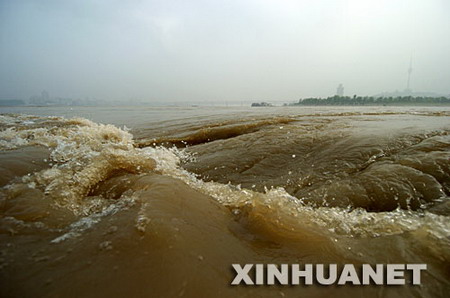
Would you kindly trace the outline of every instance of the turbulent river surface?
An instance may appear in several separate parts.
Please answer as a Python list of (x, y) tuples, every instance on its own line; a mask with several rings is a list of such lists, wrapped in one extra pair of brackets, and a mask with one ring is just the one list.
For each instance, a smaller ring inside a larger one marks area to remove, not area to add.
[[(450, 107), (288, 107), (266, 108), (228, 107), (201, 107), (31, 108), (5, 108), (0, 110), (0, 276), (0, 297), (179, 297), (324, 297), (335, 294), (357, 297), (448, 297), (450, 284)], [(230, 286), (235, 274), (230, 264), (428, 264), (420, 285), (384, 286), (304, 286)]]

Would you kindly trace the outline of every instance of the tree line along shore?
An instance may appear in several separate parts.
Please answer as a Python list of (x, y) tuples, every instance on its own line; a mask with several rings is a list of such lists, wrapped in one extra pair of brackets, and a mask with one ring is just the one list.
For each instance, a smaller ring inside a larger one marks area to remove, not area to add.
[(355, 95), (351, 97), (347, 96), (335, 96), (324, 98), (307, 98), (301, 99), (297, 102), (288, 104), (284, 104), (289, 106), (306, 105), (357, 105), (355, 106), (364, 105), (450, 105), (450, 98), (442, 96), (443, 97), (423, 97), (409, 96), (389, 97), (357, 96)]

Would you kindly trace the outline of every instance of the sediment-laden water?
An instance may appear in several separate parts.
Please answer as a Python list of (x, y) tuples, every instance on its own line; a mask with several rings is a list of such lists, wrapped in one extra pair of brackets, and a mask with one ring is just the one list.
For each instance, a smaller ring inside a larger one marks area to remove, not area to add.
[[(120, 108), (66, 111), (62, 108), (51, 110), (32, 109), (23, 114), (0, 114), (0, 253), (0, 296), (7, 297), (111, 296), (192, 297), (276, 297), (293, 296), (321, 297), (338, 293), (358, 297), (445, 297), (450, 289), (450, 110), (446, 108), (373, 107), (355, 108)], [(243, 264), (391, 264), (424, 263), (429, 267), (422, 275), (422, 285), (386, 286), (230, 286), (235, 275), (230, 264)]]

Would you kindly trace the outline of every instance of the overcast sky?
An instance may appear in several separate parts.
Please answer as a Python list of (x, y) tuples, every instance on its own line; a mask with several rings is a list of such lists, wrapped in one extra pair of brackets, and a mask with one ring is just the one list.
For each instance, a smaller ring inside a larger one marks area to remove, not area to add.
[(137, 99), (155, 101), (245, 100), (250, 99), (293, 101), (301, 97), (334, 95), (338, 83), (343, 83), (346, 95), (371, 95), (382, 92), (405, 89), (410, 58), (414, 61), (410, 87), (415, 91), (428, 91), (450, 94), (450, 1), (446, 0), (249, 0), (176, 0), (145, 1), (133, 0), (75, 0), (71, 1), (49, 0), (0, 0), (0, 99), (21, 98), (27, 99), (45, 89), (53, 96), (78, 98), (119, 99)]

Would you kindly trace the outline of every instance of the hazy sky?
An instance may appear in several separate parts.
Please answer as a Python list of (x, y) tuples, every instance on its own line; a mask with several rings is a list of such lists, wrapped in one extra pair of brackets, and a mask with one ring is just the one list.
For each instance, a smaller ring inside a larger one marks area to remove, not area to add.
[(338, 83), (344, 83), (346, 95), (370, 95), (385, 91), (404, 90), (410, 57), (414, 60), (411, 82), (413, 91), (429, 91), (450, 94), (450, 0), (444, 0), (249, 0), (178, 0), (145, 1), (103, 0), (0, 0), (0, 98), (27, 98), (46, 89), (53, 96), (80, 98), (119, 99), (136, 99), (160, 101), (246, 100), (251, 99), (290, 101), (301, 97), (334, 95)]

